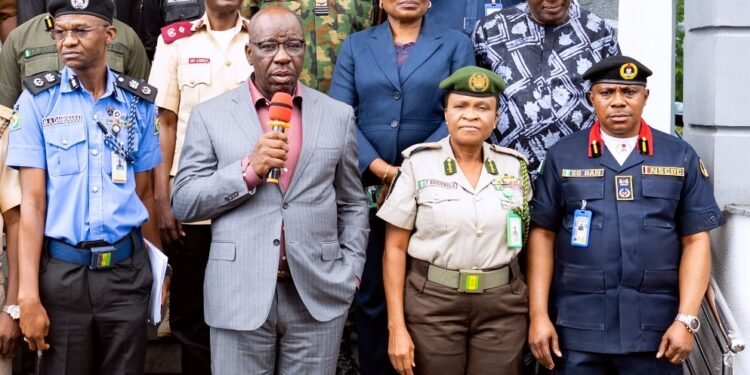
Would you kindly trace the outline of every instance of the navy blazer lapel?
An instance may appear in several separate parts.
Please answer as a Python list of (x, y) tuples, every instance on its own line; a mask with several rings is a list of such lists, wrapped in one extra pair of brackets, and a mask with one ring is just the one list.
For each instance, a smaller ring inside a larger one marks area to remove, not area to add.
[(400, 83), (398, 69), (396, 65), (396, 58), (392, 32), (389, 23), (386, 21), (374, 29), (370, 37), (372, 38), (371, 42), (368, 46), (373, 59), (384, 74), (396, 89), (400, 88)]
[[(402, 84), (421, 66), (427, 61), (429, 57), (435, 53), (442, 44), (442, 39), (443, 35), (429, 23), (423, 19), (420, 33), (417, 40), (400, 70), (400, 82)], [(434, 72), (428, 72), (429, 75)]]
[(244, 81), (240, 86), (234, 89), (231, 93), (231, 99), (236, 105), (234, 109), (229, 111), (235, 120), (235, 124), (247, 137), (254, 145), (263, 132), (258, 115), (253, 105), (252, 98), (250, 93), (248, 81)]
[(316, 92), (301, 84), (302, 90), (302, 143), (299, 158), (295, 168), (294, 173), (285, 194), (287, 197), (295, 189), (298, 184), (298, 180), (302, 177), (305, 168), (312, 157), (317, 145), (317, 139), (320, 132), (321, 124), (320, 118), (323, 109), (318, 108)]

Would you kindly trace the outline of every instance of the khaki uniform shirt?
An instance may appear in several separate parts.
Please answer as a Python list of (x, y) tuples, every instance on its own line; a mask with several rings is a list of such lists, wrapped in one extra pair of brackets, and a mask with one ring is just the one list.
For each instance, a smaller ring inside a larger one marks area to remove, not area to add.
[[(57, 71), (63, 68), (63, 64), (58, 59), (55, 43), (46, 30), (44, 19), (47, 13), (39, 15), (20, 25), (10, 33), (0, 53), (0, 104), (9, 107), (13, 106), (23, 90), (22, 82), (24, 78), (46, 71)], [(117, 34), (113, 43), (108, 46), (108, 65), (113, 71), (139, 79), (148, 78), (149, 62), (144, 48), (134, 30), (125, 24), (115, 19), (112, 24), (117, 30)]]
[[(376, 215), (394, 226), (413, 231), (408, 246), (408, 255), (440, 267), (453, 270), (498, 268), (507, 265), (520, 249), (508, 249), (506, 219), (508, 212), (514, 208), (523, 206), (523, 192), (519, 159), (526, 159), (515, 151), (486, 143), (483, 146), (483, 157), (494, 161), (498, 174), (492, 175), (486, 163), (482, 170), (476, 187), (472, 187), (458, 166), (449, 143), (449, 136), (439, 142), (419, 144), (411, 147), (404, 151), (405, 160), (384, 204)], [(449, 158), (454, 161), (457, 172), (451, 175), (446, 174), (445, 161)]]
[[(0, 213), (4, 213), (14, 207), (20, 205), (21, 201), (21, 194), (19, 174), (17, 170), (6, 166), (8, 143), (9, 136), (8, 127), (10, 119), (10, 109), (6, 107), (0, 106)], [(2, 255), (4, 242), (3, 237), (3, 219), (0, 215), (0, 255)], [(3, 275), (0, 271), (0, 284), (3, 284)]]
[(155, 104), (159, 107), (169, 110), (177, 114), (177, 134), (171, 176), (176, 174), (190, 112), (195, 105), (224, 93), (239, 86), (239, 84), (248, 79), (252, 70), (245, 55), (245, 45), (249, 39), (242, 17), (239, 16), (234, 29), (236, 33), (225, 52), (209, 32), (211, 30), (208, 18), (205, 14), (202, 18), (192, 22), (193, 34), (174, 41), (168, 44), (164, 42), (163, 35), (159, 37), (149, 83), (158, 89)]

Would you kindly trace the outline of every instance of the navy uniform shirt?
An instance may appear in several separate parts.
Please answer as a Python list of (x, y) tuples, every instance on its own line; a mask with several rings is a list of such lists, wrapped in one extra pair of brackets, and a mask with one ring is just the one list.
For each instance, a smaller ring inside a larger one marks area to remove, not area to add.
[[(538, 226), (556, 232), (554, 277), (551, 290), (550, 315), (557, 327), (563, 349), (604, 353), (650, 352), (657, 350), (663, 334), (672, 323), (678, 311), (678, 272), (681, 256), (681, 237), (717, 228), (724, 220), (716, 203), (707, 173), (696, 153), (687, 143), (675, 137), (653, 130), (643, 121), (636, 148), (621, 166), (602, 144), (598, 122), (589, 130), (581, 131), (564, 138), (550, 149), (541, 176), (537, 179), (532, 207), (532, 221)], [(571, 233), (574, 211), (582, 207), (584, 200), (592, 215), (588, 247), (571, 247)]]
[[(114, 243), (147, 220), (148, 214), (135, 191), (135, 173), (149, 171), (161, 162), (156, 109), (153, 104), (117, 86), (118, 76), (107, 68), (107, 81), (105, 94), (95, 101), (90, 93), (83, 87), (70, 69), (66, 67), (59, 74), (52, 72), (32, 79), (33, 84), (43, 90), (34, 95), (28, 90), (24, 91), (16, 104), (10, 130), (10, 141), (7, 165), (15, 167), (32, 167), (46, 170), (47, 211), (44, 235), (74, 245), (82, 241), (101, 240)], [(134, 164), (127, 164), (127, 182), (115, 183), (112, 179), (112, 148), (104, 143), (104, 134), (95, 121), (101, 121), (111, 133), (116, 124), (122, 129), (116, 137), (135, 158)], [(131, 88), (141, 90), (147, 96), (155, 95), (155, 90), (138, 81), (130, 80)], [(130, 125), (135, 126), (132, 146), (129, 146), (128, 134)], [(131, 122), (131, 104), (137, 100)]]

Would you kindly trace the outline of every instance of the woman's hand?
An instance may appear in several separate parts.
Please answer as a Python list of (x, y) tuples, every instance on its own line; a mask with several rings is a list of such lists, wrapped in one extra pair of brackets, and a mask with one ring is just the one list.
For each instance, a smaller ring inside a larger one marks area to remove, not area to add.
[(389, 335), (389, 341), (388, 352), (392, 365), (397, 372), (404, 374), (412, 375), (415, 366), (414, 357), (414, 352), (415, 348), (411, 338), (405, 326), (391, 331)]

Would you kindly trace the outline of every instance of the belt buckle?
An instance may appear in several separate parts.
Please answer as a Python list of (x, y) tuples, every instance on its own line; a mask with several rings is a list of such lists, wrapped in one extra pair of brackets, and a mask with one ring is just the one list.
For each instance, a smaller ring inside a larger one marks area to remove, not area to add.
[(110, 244), (106, 246), (95, 246), (90, 248), (91, 254), (91, 261), (88, 269), (95, 270), (99, 270), (112, 268), (116, 265), (113, 263), (114, 257), (114, 253), (116, 252), (116, 248)]
[(478, 270), (474, 270), (464, 269), (459, 271), (459, 282), (458, 291), (462, 293), (473, 293), (480, 294), (484, 292), (482, 282), (484, 271)]

